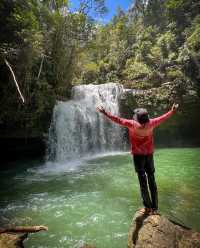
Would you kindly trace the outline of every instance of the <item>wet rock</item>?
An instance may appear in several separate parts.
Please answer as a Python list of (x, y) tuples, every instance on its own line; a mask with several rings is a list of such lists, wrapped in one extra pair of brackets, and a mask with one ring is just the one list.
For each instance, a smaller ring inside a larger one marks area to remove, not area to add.
[(81, 248), (96, 248), (96, 246), (90, 245), (88, 244), (83, 245)]
[[(28, 236), (28, 233), (34, 233), (42, 231), (47, 231), (48, 229), (48, 227), (44, 226), (28, 226), (22, 227), (24, 226), (14, 227), (10, 227), (12, 226), (5, 228), (0, 228), (0, 248), (22, 248), (24, 247), (23, 242)], [(19, 233), (21, 234), (18, 234)]]
[(3, 233), (1, 234), (0, 235), (0, 248), (21, 248), (25, 247), (23, 245), (23, 241), (27, 238), (28, 234), (15, 234), (7, 233)]
[(194, 231), (186, 227), (180, 225), (171, 221), (165, 217), (161, 215), (146, 215), (136, 212), (131, 225), (128, 237), (128, 247), (131, 248), (200, 248), (200, 233)]

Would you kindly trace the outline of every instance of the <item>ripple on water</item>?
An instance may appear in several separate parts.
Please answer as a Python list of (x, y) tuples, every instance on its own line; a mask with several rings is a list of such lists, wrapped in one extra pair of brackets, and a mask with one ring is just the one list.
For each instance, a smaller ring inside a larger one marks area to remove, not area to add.
[[(45, 233), (40, 233), (32, 236), (27, 242), (27, 247), (31, 248), (35, 247), (61, 248), (66, 247), (75, 248), (79, 248), (81, 244), (90, 243), (102, 248), (119, 248), (126, 247), (128, 229), (135, 210), (140, 207), (141, 203), (138, 182), (136, 176), (133, 172), (131, 157), (126, 154), (115, 155), (114, 156), (102, 157), (95, 157), (91, 160), (77, 161), (73, 163), (47, 163), (18, 171), (10, 176), (9, 180), (1, 180), (3, 183), (3, 190), (1, 190), (1, 202), (0, 215), (4, 217), (7, 222), (12, 219), (12, 222), (20, 224), (46, 224), (49, 228), (48, 235)], [(197, 208), (200, 204), (200, 183), (199, 163), (198, 159), (194, 160), (190, 152), (188, 157), (186, 151), (167, 149), (156, 152), (155, 157), (157, 169), (156, 172), (159, 194), (159, 200), (161, 213), (170, 214), (180, 219), (187, 225), (191, 225), (198, 228), (200, 221), (200, 213)], [(174, 164), (176, 160), (184, 162)], [(193, 165), (188, 167), (189, 162)]]

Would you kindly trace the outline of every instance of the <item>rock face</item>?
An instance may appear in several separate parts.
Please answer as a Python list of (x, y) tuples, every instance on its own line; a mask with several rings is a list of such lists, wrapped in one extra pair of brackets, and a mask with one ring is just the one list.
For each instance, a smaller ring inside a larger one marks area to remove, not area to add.
[(157, 215), (146, 215), (136, 212), (132, 222), (128, 237), (128, 247), (131, 248), (200, 248), (200, 233), (194, 231), (190, 229), (174, 223), (163, 216)]

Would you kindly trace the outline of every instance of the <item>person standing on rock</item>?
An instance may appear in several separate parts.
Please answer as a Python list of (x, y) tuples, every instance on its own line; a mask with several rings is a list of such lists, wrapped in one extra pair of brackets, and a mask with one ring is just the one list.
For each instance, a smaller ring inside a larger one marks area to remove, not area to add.
[(133, 156), (134, 165), (138, 176), (140, 187), (141, 195), (143, 202), (144, 207), (140, 211), (143, 213), (156, 214), (158, 209), (158, 198), (157, 187), (154, 174), (155, 170), (154, 165), (153, 154), (154, 150), (153, 133), (153, 129), (165, 121), (175, 113), (178, 107), (178, 104), (173, 104), (171, 110), (161, 116), (156, 118), (150, 119), (147, 110), (143, 108), (138, 108), (134, 110), (134, 114), (133, 119), (126, 119), (115, 116), (110, 113), (105, 111), (104, 107), (97, 107), (97, 111), (103, 114), (111, 120), (116, 123), (123, 126), (128, 128), (129, 134), (129, 139), (131, 146), (131, 152)]

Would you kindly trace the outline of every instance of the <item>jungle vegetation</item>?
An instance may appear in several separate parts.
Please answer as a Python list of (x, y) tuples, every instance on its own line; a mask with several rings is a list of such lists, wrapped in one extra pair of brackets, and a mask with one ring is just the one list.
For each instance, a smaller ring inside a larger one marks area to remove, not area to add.
[[(93, 83), (98, 84), (109, 82), (120, 82), (126, 87), (142, 89), (148, 89), (158, 87), (168, 82), (178, 85), (179, 93), (183, 94), (185, 87), (189, 86), (200, 97), (200, 0), (134, 0), (127, 13), (119, 8), (115, 16), (107, 23), (102, 23), (93, 18), (94, 14), (103, 18), (107, 11), (104, 0), (80, 0), (80, 7), (75, 11), (70, 10), (70, 1), (64, 0), (17, 0), (0, 0), (0, 102), (1, 108), (0, 117), (1, 135), (5, 135), (12, 130), (19, 130), (19, 135), (25, 131), (30, 135), (36, 135), (47, 130), (55, 101), (70, 99), (72, 85)], [(6, 65), (5, 60), (9, 61), (11, 65), (25, 99), (25, 104), (22, 103), (17, 92), (11, 73)]]

